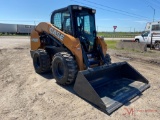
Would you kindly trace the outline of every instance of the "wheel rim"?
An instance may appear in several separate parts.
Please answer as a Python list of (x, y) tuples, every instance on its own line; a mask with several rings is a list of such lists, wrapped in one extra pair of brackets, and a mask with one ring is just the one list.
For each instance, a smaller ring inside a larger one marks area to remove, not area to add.
[(155, 49), (160, 49), (160, 44), (158, 43), (155, 44)]

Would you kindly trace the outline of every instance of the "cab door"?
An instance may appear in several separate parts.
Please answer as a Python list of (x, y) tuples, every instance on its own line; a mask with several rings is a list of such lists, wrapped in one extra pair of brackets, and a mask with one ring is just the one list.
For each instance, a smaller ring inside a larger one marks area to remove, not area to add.
[(151, 32), (149, 32), (147, 42), (147, 44), (150, 44), (151, 42)]
[(149, 31), (145, 31), (142, 35), (143, 39), (143, 43), (147, 43), (148, 45), (149, 39), (150, 32)]

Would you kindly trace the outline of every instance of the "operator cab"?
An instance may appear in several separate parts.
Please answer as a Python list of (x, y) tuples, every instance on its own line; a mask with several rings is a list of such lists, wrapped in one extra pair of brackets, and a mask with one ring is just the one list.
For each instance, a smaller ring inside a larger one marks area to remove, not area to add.
[(51, 23), (56, 27), (67, 34), (69, 34), (75, 37), (80, 39), (81, 43), (83, 46), (85, 51), (88, 52), (93, 51), (95, 46), (96, 36), (95, 20), (95, 16), (96, 10), (95, 10), (91, 8), (86, 7), (77, 5), (70, 5), (70, 6), (54, 11), (51, 16)]

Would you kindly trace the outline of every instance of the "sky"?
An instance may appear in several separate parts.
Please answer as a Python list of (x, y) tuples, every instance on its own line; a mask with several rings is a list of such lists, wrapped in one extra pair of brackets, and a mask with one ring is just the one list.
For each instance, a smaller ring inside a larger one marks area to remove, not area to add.
[[(65, 7), (69, 5), (80, 5), (90, 7), (94, 9), (96, 9), (96, 25), (97, 31), (104, 31), (106, 32), (113, 31), (113, 26), (117, 26), (116, 32), (117, 31), (133, 32), (136, 31), (143, 31), (147, 22), (152, 22), (153, 20), (153, 15), (154, 17), (154, 21), (160, 21), (160, 0), (1, 0), (0, 3), (0, 23), (22, 24), (25, 24), (36, 25), (41, 22), (50, 22), (50, 18), (52, 11), (56, 10), (57, 9)], [(154, 9), (155, 11), (155, 17), (154, 14)]]

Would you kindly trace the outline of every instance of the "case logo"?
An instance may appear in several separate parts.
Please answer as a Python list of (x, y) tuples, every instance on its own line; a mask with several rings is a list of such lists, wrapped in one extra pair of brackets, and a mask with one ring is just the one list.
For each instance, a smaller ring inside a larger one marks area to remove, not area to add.
[(51, 27), (49, 30), (51, 34), (52, 34), (58, 38), (62, 41), (64, 40), (64, 35), (59, 32), (53, 28)]

